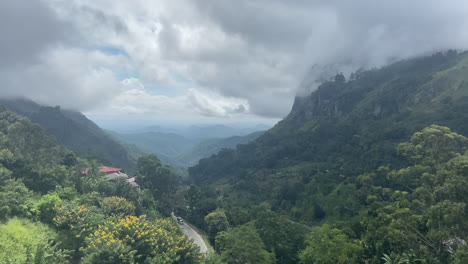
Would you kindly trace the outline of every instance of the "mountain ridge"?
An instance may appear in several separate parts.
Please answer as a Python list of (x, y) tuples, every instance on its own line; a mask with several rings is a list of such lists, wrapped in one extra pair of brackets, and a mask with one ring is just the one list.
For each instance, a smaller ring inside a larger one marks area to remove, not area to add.
[(304, 98), (297, 98), (290, 114), (276, 125), (250, 144), (240, 146), (235, 150), (226, 150), (206, 159), (201, 160), (199, 164), (188, 169), (191, 178), (197, 185), (223, 189), (225, 200), (233, 205), (248, 206), (267, 200), (274, 209), (301, 221), (308, 223), (321, 219), (322, 215), (337, 215), (333, 208), (324, 208), (318, 204), (330, 204), (331, 195), (339, 188), (340, 183), (353, 179), (359, 175), (389, 164), (396, 167), (403, 166), (407, 161), (396, 154), (395, 148), (397, 144), (406, 140), (414, 133), (431, 124), (448, 126), (458, 133), (468, 135), (467, 115), (468, 87), (468, 54), (450, 51), (429, 56), (401, 61), (379, 69), (375, 69), (354, 74), (347, 82), (338, 75), (334, 80), (324, 83), (314, 92)]
[(27, 117), (33, 122), (38, 124), (44, 129), (47, 134), (54, 136), (58, 143), (64, 145), (81, 156), (89, 158), (95, 158), (104, 163), (114, 166), (122, 167), (131, 172), (135, 167), (137, 157), (132, 157), (129, 153), (126, 148), (109, 136), (107, 133), (81, 113), (74, 111), (62, 109), (58, 106), (55, 107), (43, 106), (29, 100), (23, 99), (0, 99), (0, 104), (12, 111)]

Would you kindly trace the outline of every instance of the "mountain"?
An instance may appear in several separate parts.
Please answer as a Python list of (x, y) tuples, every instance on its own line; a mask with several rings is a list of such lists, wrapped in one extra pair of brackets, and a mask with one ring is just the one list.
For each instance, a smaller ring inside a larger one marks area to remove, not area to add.
[(119, 133), (111, 131), (108, 131), (111, 135), (120, 140), (129, 143), (134, 144), (143, 150), (148, 152), (167, 157), (172, 158), (176, 157), (196, 144), (198, 141), (194, 139), (190, 139), (180, 135), (172, 133), (154, 132), (149, 132), (130, 134)]
[[(259, 136), (264, 132), (256, 132), (241, 136), (234, 136), (219, 138), (205, 138), (209, 134), (202, 132), (214, 127), (221, 128), (208, 136), (232, 134), (234, 130), (220, 125), (214, 126), (193, 126), (184, 131), (179, 131), (187, 136), (183, 136), (175, 133), (153, 132), (134, 133), (130, 134), (108, 131), (108, 133), (118, 140), (135, 145), (143, 151), (156, 154), (161, 160), (175, 168), (179, 172), (184, 171), (187, 167), (195, 165), (202, 158), (208, 157), (216, 153), (222, 149), (230, 149), (234, 148), (239, 144), (246, 144)], [(242, 133), (240, 129), (235, 131)]]
[[(45, 131), (49, 135), (54, 136), (58, 143), (64, 145), (78, 154), (83, 157), (98, 159), (99, 161), (109, 165), (125, 168), (126, 170), (131, 171), (135, 168), (136, 160), (140, 154), (131, 155), (127, 149), (111, 137), (94, 123), (79, 112), (61, 109), (60, 107), (54, 107), (42, 106), (28, 100), (20, 99), (0, 99), (0, 105), (3, 105), (12, 111), (27, 117), (33, 122), (39, 124)], [(131, 153), (139, 153), (136, 150)]]
[(194, 125), (189, 127), (184, 131), (180, 133), (186, 137), (193, 138), (205, 139), (214, 138), (226, 138), (236, 136), (241, 136), (262, 130), (266, 130), (265, 126), (258, 125), (253, 127), (248, 127), (240, 128), (223, 125), (217, 124), (215, 125)]
[(400, 61), (382, 68), (354, 73), (348, 81), (340, 73), (331, 81), (324, 83), (308, 96), (296, 98), (293, 108), (288, 116), (253, 142), (239, 146), (234, 150), (223, 150), (209, 158), (203, 159), (196, 166), (189, 168), (190, 177), (196, 185), (223, 191), (223, 199), (229, 206), (243, 206), (248, 208), (265, 201), (269, 203), (274, 210), (304, 223), (313, 223), (326, 218), (345, 219), (358, 213), (345, 203), (355, 201), (357, 191), (340, 189), (347, 182), (354, 182), (357, 176), (387, 165), (397, 168), (407, 165), (408, 161), (395, 153), (397, 144), (408, 140), (412, 134), (432, 124), (444, 125), (463, 135), (468, 135), (468, 54), (450, 51), (429, 56)]
[(246, 144), (254, 140), (264, 133), (264, 131), (257, 131), (244, 136), (235, 136), (224, 138), (215, 138), (207, 139), (199, 143), (186, 151), (177, 157), (177, 161), (181, 164), (185, 164), (185, 166), (192, 166), (198, 163), (199, 159), (205, 158), (217, 153), (223, 149), (235, 149), (237, 145), (242, 144)]
[(219, 124), (198, 124), (200, 125), (180, 126), (163, 126), (159, 125), (149, 126), (142, 128), (134, 130), (123, 131), (119, 130), (119, 133), (126, 134), (142, 134), (150, 132), (154, 132), (164, 134), (174, 134), (179, 135), (192, 140), (201, 141), (205, 139), (216, 138), (226, 138), (236, 136), (242, 136), (259, 131), (264, 131), (272, 127), (264, 124), (249, 125), (241, 124), (235, 124), (230, 126)]

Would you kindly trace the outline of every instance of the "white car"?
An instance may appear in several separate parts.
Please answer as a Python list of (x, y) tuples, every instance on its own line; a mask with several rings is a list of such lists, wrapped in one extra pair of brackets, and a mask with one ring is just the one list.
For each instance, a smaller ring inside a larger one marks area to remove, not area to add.
[(184, 222), (182, 218), (181, 217), (177, 217), (177, 220), (180, 225), (184, 224)]

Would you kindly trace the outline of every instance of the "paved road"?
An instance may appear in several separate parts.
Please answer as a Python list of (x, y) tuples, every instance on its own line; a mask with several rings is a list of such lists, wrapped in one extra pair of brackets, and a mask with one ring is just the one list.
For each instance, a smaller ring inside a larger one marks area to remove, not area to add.
[(193, 239), (195, 244), (196, 244), (200, 247), (200, 251), (202, 254), (206, 254), (208, 249), (204, 241), (200, 235), (189, 225), (186, 223), (180, 225), (182, 228), (186, 236)]
[[(207, 246), (201, 236), (188, 224), (184, 222), (184, 223), (180, 225), (185, 235), (190, 238), (193, 239), (194, 243), (198, 245), (200, 247), (200, 251), (202, 254), (206, 254), (208, 249)], [(176, 217), (172, 212), (172, 216), (175, 220), (176, 218)]]

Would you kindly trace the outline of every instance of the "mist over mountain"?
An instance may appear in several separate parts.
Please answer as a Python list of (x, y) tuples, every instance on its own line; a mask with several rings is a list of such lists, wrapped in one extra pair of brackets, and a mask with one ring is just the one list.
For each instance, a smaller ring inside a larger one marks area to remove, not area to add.
[(268, 126), (259, 124), (252, 127), (231, 127), (224, 125), (193, 125), (186, 127), (174, 127), (152, 126), (125, 133), (120, 133), (112, 131), (107, 132), (120, 141), (135, 145), (146, 152), (156, 154), (161, 160), (175, 168), (182, 168), (183, 171), (187, 168), (196, 164), (202, 158), (208, 157), (223, 149), (231, 149), (240, 144), (246, 144), (261, 135)]
[[(226, 200), (245, 205), (256, 202), (269, 201), (275, 209), (288, 214), (294, 212), (294, 218), (309, 221), (313, 221), (321, 218), (307, 212), (319, 203), (327, 203), (327, 197), (342, 182), (354, 179), (358, 175), (388, 164), (398, 167), (405, 162), (395, 154), (396, 144), (408, 139), (414, 132), (432, 124), (437, 124), (447, 126), (460, 133), (468, 136), (468, 126), (466, 121), (468, 90), (468, 61), (466, 53), (458, 53), (451, 51), (399, 62), (382, 68), (358, 73), (347, 81), (341, 76), (322, 84), (316, 91), (305, 97), (297, 97), (291, 113), (274, 127), (249, 144), (240, 146), (235, 150), (225, 150), (209, 158), (201, 160), (199, 164), (189, 169), (190, 175), (196, 183), (225, 189)], [(321, 185), (326, 184), (327, 188), (322, 190), (314, 190), (313, 183)], [(290, 193), (289, 199), (279, 194)], [(238, 199), (240, 194), (246, 198)], [(335, 214), (327, 211), (324, 214)]]
[(110, 166), (122, 167), (129, 171), (135, 170), (136, 160), (143, 153), (135, 152), (132, 154), (123, 146), (112, 138), (103, 130), (81, 113), (74, 111), (62, 109), (58, 106), (54, 107), (42, 106), (29, 100), (21, 99), (0, 99), (0, 104), (12, 111), (27, 117), (33, 122), (39, 124), (45, 131), (49, 135), (53, 136), (57, 141), (57, 143), (64, 145), (75, 152), (79, 155), (91, 159), (96, 159)]

